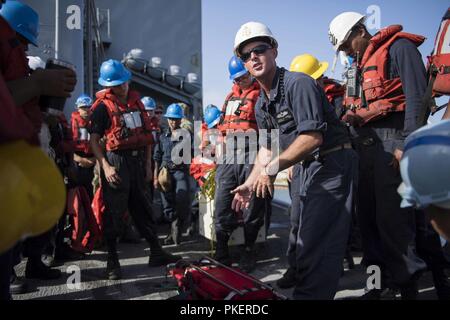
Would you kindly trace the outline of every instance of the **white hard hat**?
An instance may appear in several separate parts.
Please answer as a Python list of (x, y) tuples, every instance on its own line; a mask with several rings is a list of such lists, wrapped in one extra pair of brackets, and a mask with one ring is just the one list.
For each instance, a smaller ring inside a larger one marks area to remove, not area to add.
[(403, 181), (398, 190), (403, 199), (401, 207), (415, 206), (421, 208), (432, 204), (439, 207), (450, 209), (450, 171), (449, 167), (450, 157), (450, 120), (444, 120), (437, 123), (426, 126), (414, 132), (406, 139), (404, 153), (403, 157), (400, 163), (400, 169)]
[(359, 13), (355, 12), (344, 12), (334, 18), (331, 22), (329, 26), (329, 39), (332, 44), (335, 51), (337, 51), (340, 46), (347, 40), (350, 34), (353, 27), (359, 23), (364, 22), (365, 16)]
[(28, 65), (31, 70), (35, 70), (39, 68), (45, 69), (46, 63), (38, 56), (28, 56)]
[(268, 27), (264, 24), (259, 22), (247, 22), (241, 26), (237, 33), (236, 33), (234, 45), (234, 51), (237, 56), (240, 56), (238, 51), (243, 43), (251, 39), (262, 37), (266, 37), (270, 39), (272, 43), (273, 47), (277, 48), (278, 44), (272, 33)]

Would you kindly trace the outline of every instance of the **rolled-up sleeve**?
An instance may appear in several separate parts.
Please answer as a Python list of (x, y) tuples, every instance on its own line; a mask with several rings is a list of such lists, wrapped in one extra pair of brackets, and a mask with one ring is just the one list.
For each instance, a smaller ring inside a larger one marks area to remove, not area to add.
[(289, 98), (297, 125), (297, 130), (299, 134), (306, 133), (304, 132), (318, 131), (324, 133), (328, 127), (324, 117), (323, 106), (325, 97), (322, 90), (311, 77), (294, 78), (293, 81), (288, 90)]
[(105, 105), (101, 104), (97, 106), (97, 107), (93, 112), (91, 116), (91, 125), (89, 131), (92, 134), (97, 134), (101, 136), (103, 136), (105, 132), (111, 125), (111, 123), (108, 112)]

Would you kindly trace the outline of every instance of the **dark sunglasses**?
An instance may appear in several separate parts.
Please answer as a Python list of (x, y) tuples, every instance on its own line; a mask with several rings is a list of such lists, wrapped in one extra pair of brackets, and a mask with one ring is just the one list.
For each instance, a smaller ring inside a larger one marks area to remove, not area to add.
[(265, 53), (268, 49), (272, 49), (272, 47), (268, 45), (264, 44), (263, 44), (254, 48), (248, 52), (244, 53), (241, 54), (240, 58), (244, 63), (248, 61), (250, 58), (252, 53), (255, 53), (256, 55), (260, 55)]
[(155, 114), (162, 114), (164, 112), (160, 111), (155, 111)]
[(249, 74), (248, 73), (244, 75), (235, 79), (234, 80), (235, 83), (239, 83), (244, 80), (249, 78)]

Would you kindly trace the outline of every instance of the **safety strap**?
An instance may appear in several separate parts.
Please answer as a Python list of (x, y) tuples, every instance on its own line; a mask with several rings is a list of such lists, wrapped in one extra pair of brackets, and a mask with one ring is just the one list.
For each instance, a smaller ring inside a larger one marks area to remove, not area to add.
[(432, 114), (434, 114), (436, 109), (436, 104), (434, 99), (432, 96), (433, 92), (433, 88), (436, 77), (438, 73), (438, 69), (433, 65), (431, 65), (429, 71), (430, 75), (430, 79), (424, 95), (423, 102), (423, 106), (421, 112), (419, 116), (419, 124), (424, 125), (428, 124), (427, 123), (427, 115)]
[[(224, 114), (226, 113), (226, 109), (228, 105), (228, 102), (232, 101), (236, 101), (240, 100), (241, 101), (236, 111), (236, 116), (239, 116), (242, 111), (241, 108), (242, 106), (246, 105), (247, 101), (249, 101), (254, 103), (257, 102), (253, 99), (246, 98), (248, 97), (248, 96), (252, 91), (253, 90), (248, 90), (248, 91), (243, 98), (239, 97), (233, 96), (233, 93), (229, 94), (226, 99), (224, 105), (222, 109), (222, 113)], [(224, 123), (224, 117), (221, 117), (221, 119), (219, 123), (222, 124)]]
[(257, 121), (255, 120), (247, 120), (241, 119), (237, 119), (235, 120), (222, 120), (222, 124), (233, 123), (257, 123)]
[(362, 69), (362, 74), (364, 74), (366, 72), (370, 71), (374, 71), (378, 69), (378, 67), (376, 66), (369, 66)]

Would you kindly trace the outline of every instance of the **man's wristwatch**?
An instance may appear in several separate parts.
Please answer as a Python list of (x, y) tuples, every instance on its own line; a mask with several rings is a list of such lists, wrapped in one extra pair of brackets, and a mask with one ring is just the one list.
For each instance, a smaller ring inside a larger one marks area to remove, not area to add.
[(268, 165), (264, 167), (264, 173), (265, 175), (273, 177), (277, 175), (277, 173), (278, 173), (276, 169), (272, 167), (268, 167), (270, 166)]

